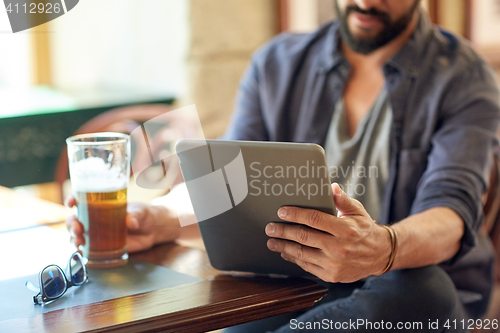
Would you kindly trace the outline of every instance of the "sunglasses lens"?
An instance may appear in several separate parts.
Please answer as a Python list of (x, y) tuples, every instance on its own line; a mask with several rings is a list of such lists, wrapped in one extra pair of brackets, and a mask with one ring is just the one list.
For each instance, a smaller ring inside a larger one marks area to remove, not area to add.
[(42, 282), (46, 295), (51, 298), (55, 298), (61, 296), (64, 292), (66, 288), (66, 281), (62, 271), (58, 267), (54, 266), (48, 266), (42, 273)]
[(85, 279), (85, 271), (84, 267), (82, 263), (82, 258), (78, 254), (74, 254), (71, 259), (70, 261), (71, 277), (73, 283), (78, 285), (79, 284), (83, 283)]

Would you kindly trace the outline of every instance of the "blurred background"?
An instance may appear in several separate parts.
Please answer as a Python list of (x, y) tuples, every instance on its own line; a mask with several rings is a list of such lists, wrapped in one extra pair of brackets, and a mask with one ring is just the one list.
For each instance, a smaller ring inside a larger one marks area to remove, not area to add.
[[(62, 185), (55, 180), (65, 177), (60, 165), (61, 155), (64, 159), (65, 138), (77, 132), (92, 119), (111, 110), (148, 105), (165, 106), (152, 113), (196, 103), (206, 138), (216, 138), (224, 133), (233, 109), (238, 83), (248, 64), (252, 53), (260, 46), (277, 34), (287, 31), (299, 33), (311, 32), (335, 17), (333, 0), (107, 0), (86, 0), (80, 2), (73, 10), (55, 20), (26, 31), (12, 34), (6, 12), (0, 9), (0, 128), (0, 185), (17, 189), (60, 203)], [(423, 0), (423, 5), (435, 23), (468, 39), (490, 64), (500, 73), (500, 0)], [(99, 118), (97, 125), (107, 119)]]

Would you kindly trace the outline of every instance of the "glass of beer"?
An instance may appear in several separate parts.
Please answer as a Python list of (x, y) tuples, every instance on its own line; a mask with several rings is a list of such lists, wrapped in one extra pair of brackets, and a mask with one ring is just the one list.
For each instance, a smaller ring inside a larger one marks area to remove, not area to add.
[(127, 187), (129, 182), (130, 172), (130, 137), (124, 133), (100, 133), (86, 134), (73, 136), (67, 139), (70, 176), (73, 194), (77, 203), (77, 217), (84, 227), (85, 244), (82, 249), (82, 255), (88, 259), (87, 266), (100, 268), (120, 266), (127, 263), (128, 257), (126, 242)]

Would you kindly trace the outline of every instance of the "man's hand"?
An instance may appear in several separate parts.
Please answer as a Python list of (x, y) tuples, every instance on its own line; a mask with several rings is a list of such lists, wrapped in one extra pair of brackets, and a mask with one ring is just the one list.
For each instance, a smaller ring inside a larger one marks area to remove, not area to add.
[(279, 217), (284, 220), (297, 223), (297, 225), (290, 225), (279, 223), (271, 223), (266, 226), (266, 235), (273, 237), (266, 243), (270, 250), (281, 253), (283, 258), (298, 265), (326, 282), (353, 282), (370, 275), (381, 274), (388, 262), (391, 251), (390, 235), (385, 229), (374, 222), (359, 201), (349, 198), (335, 182), (332, 186), (333, 197), (339, 213), (338, 217), (314, 210), (295, 207), (282, 207), (278, 212)]
[[(127, 208), (128, 212), (126, 218), (127, 230), (127, 244), (129, 253), (147, 250), (156, 244), (174, 240), (179, 236), (181, 227), (177, 218), (176, 214), (161, 206), (153, 206), (136, 203), (128, 203)], [(77, 248), (81, 245), (85, 245), (84, 230), (84, 226), (78, 220), (76, 216), (71, 216), (65, 222), (71, 237), (71, 241)], [(76, 202), (73, 196), (69, 196), (65, 201), (65, 205), (69, 207), (76, 206)]]

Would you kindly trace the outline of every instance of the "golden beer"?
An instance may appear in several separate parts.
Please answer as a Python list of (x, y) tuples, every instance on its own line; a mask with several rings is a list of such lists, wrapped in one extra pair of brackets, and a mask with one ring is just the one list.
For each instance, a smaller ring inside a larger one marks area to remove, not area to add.
[(114, 261), (123, 265), (123, 256), (127, 254), (126, 241), (126, 226), (125, 221), (127, 210), (127, 188), (110, 192), (76, 192), (75, 197), (77, 201), (78, 212), (77, 216), (79, 221), (83, 224), (85, 231), (85, 245), (83, 249), (84, 255), (89, 261), (87, 265), (97, 267), (99, 262), (105, 262), (106, 267), (113, 266)]

